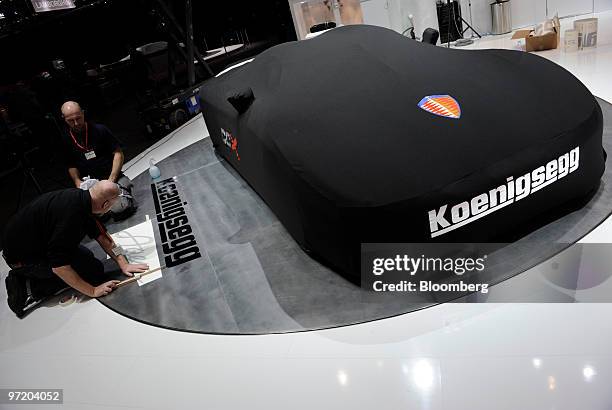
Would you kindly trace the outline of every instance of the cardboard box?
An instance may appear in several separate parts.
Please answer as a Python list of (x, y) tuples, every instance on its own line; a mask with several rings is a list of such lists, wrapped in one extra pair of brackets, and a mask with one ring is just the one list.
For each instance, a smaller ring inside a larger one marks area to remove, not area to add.
[(594, 47), (597, 45), (598, 19), (596, 18), (587, 18), (574, 21), (574, 29), (578, 31), (578, 44), (579, 48)]
[(553, 20), (554, 26), (554, 32), (539, 36), (534, 36), (534, 29), (517, 30), (512, 37), (513, 40), (524, 39), (525, 41), (525, 49), (527, 52), (548, 50), (557, 48), (560, 42), (560, 23), (557, 17)]
[(572, 30), (566, 30), (565, 33), (564, 37), (565, 49), (566, 52), (572, 52), (578, 50), (579, 46), (579, 32), (576, 30), (570, 29)]

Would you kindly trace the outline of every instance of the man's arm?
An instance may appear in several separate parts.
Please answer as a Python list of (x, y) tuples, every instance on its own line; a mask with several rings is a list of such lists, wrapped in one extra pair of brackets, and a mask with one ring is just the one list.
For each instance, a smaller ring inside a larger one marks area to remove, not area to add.
[(121, 148), (116, 148), (113, 154), (113, 159), (112, 170), (110, 175), (109, 180), (116, 183), (118, 179), (121, 172), (122, 167), (124, 163), (124, 155)]
[(69, 265), (52, 268), (52, 271), (62, 279), (65, 283), (87, 296), (94, 298), (106, 295), (111, 292), (119, 281), (108, 281), (99, 286), (95, 287), (90, 284), (81, 278), (73, 268)]
[(148, 265), (144, 264), (129, 264), (127, 258), (123, 255), (115, 255), (115, 251), (114, 253), (113, 250), (116, 246), (111, 236), (106, 232), (102, 232), (96, 239), (96, 240), (108, 255), (116, 262), (123, 273), (127, 276), (133, 276), (133, 273), (140, 273), (144, 272), (148, 269)]
[(73, 167), (69, 167), (71, 168), (68, 168), (68, 172), (72, 180), (77, 188), (80, 188), (81, 181), (80, 174), (77, 168)]
[(106, 232), (102, 232), (96, 239), (96, 240), (108, 255), (118, 264), (120, 268), (124, 265), (128, 264), (127, 258), (123, 255), (116, 256), (113, 250), (116, 246), (111, 236)]

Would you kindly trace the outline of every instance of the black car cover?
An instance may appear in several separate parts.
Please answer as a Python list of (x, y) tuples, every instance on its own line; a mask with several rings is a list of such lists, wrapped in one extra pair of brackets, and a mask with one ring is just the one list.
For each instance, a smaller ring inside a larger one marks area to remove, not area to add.
[(562, 207), (588, 195), (597, 188), (605, 166), (605, 154), (602, 148), (602, 111), (592, 94), (569, 72), (544, 58), (523, 52), (506, 50), (455, 50), (419, 43), (380, 27), (359, 25), (336, 28), (310, 40), (281, 44), (262, 53), (252, 61), (206, 82), (201, 90), (204, 117), (215, 148), (263, 198), (298, 243), (311, 254), (347, 275), (359, 275), (359, 244), (367, 242), (476, 242), (503, 241), (514, 236), (521, 226), (535, 226)]

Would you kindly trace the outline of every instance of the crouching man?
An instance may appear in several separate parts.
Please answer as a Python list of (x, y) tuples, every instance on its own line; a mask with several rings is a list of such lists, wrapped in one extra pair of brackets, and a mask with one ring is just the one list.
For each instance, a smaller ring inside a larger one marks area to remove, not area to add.
[(79, 244), (86, 235), (95, 239), (108, 255), (115, 261), (125, 276), (131, 276), (135, 273), (145, 272), (149, 267), (145, 264), (130, 264), (102, 225), (95, 216), (105, 214), (119, 198), (120, 190), (117, 184), (105, 179), (95, 184), (89, 191), (73, 188), (50, 192), (42, 195), (21, 209), (7, 224), (3, 239), (4, 249), (3, 254), (11, 269), (6, 280), (9, 306), (19, 318), (46, 297), (50, 296), (69, 286), (92, 298), (104, 296), (113, 291), (118, 281), (105, 279), (103, 263), (94, 256), (92, 252)]
[(109, 129), (103, 125), (90, 122), (85, 120), (85, 114), (77, 102), (67, 101), (61, 108), (62, 115), (67, 126), (65, 142), (65, 156), (67, 163), (69, 176), (77, 188), (83, 188), (83, 179), (101, 180), (106, 179), (117, 183), (124, 194), (112, 207), (107, 217), (113, 216), (114, 221), (124, 220), (129, 217), (136, 211), (137, 205), (132, 194), (133, 183), (121, 170), (124, 162), (124, 155), (119, 143)]

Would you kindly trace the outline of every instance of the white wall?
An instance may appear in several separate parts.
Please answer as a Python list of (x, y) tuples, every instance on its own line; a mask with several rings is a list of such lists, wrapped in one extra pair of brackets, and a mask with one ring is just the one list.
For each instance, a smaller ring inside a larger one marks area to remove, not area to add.
[[(547, 9), (551, 18), (557, 11), (561, 17), (593, 12), (593, 0), (511, 0), (512, 24), (513, 29), (524, 27), (534, 26), (547, 18)], [(419, 36), (425, 28), (430, 27), (438, 28), (435, 0), (387, 0), (391, 24), (390, 28), (400, 32), (407, 26), (407, 14), (413, 14), (416, 28), (416, 32)], [(481, 34), (487, 34), (491, 32), (491, 16), (490, 3), (494, 0), (460, 0), (463, 17)], [(595, 0), (595, 11), (612, 10), (612, 0)], [(466, 36), (470, 37), (471, 31), (467, 30)], [(470, 20), (470, 2), (472, 15)]]
[[(390, 17), (391, 28), (399, 32), (403, 31), (407, 25), (407, 16), (413, 13), (417, 36), (421, 34), (426, 27), (438, 28), (435, 0), (386, 0)], [(546, 0), (511, 0), (513, 28), (532, 26), (546, 19)], [(491, 18), (490, 3), (494, 0), (460, 0), (463, 18), (467, 21), (481, 34), (487, 34), (491, 32)], [(585, 0), (566, 0), (583, 3)], [(471, 31), (467, 30), (466, 36), (470, 37)], [(608, 1), (612, 3), (612, 0), (595, 0), (599, 1)], [(470, 20), (470, 2), (472, 15)], [(592, 0), (587, 0), (592, 5)]]
[[(415, 31), (418, 37), (428, 27), (438, 28), (435, 0), (361, 0), (364, 19), (364, 23), (388, 27), (400, 33), (408, 27), (408, 15), (414, 15)], [(513, 29), (533, 26), (547, 18), (547, 10), (550, 18), (558, 11), (560, 17), (608, 10), (612, 10), (612, 0), (511, 0), (512, 24)], [(494, 0), (460, 0), (463, 17), (482, 35), (491, 33), (491, 18), (490, 3)], [(291, 5), (299, 2), (302, 0), (288, 0)], [(467, 38), (472, 34), (469, 29), (466, 33)], [(471, 4), (471, 19), (470, 16), (470, 2)], [(292, 6), (292, 15), (294, 11)]]
[[(532, 26), (542, 21), (546, 18), (546, 0), (510, 0), (511, 4), (512, 26), (514, 29), (528, 26)], [(474, 28), (482, 34), (490, 33), (492, 29), (491, 14), (491, 9), (490, 4), (494, 0), (471, 0), (472, 18)], [(469, 0), (463, 0), (461, 3), (463, 16), (469, 23)]]
[(594, 10), (595, 12), (599, 12), (608, 10), (612, 10), (612, 0), (594, 0)]
[(361, 4), (364, 21), (365, 24), (387, 27), (391, 27), (390, 17), (391, 19), (391, 14), (389, 11), (389, 0), (362, 0)]
[[(420, 34), (425, 28), (430, 27), (438, 28), (435, 0), (389, 0), (390, 5), (389, 10), (390, 13), (400, 13), (402, 18), (394, 20), (400, 20), (407, 21), (404, 17), (412, 13), (415, 17), (416, 32)], [(513, 28), (532, 26), (542, 21), (546, 18), (546, 0), (510, 0), (512, 14)], [(463, 18), (467, 21), (481, 34), (486, 34), (491, 32), (491, 16), (490, 3), (494, 0), (460, 0)], [(393, 29), (398, 30), (397, 26), (393, 24), (394, 18), (392, 14), (391, 20)], [(585, 0), (566, 0), (569, 1), (583, 3)], [(470, 20), (470, 2), (472, 15)], [(470, 36), (470, 30), (465, 35)], [(592, 5), (592, 0), (587, 0)], [(612, 0), (598, 0), (601, 1), (612, 1)]]
[[(461, 0), (462, 17), (482, 35), (491, 33), (492, 27), (491, 9), (490, 4), (494, 0)], [(546, 0), (511, 0), (512, 28), (522, 27), (535, 24), (545, 18), (546, 6)], [(466, 38), (472, 34), (469, 29), (466, 33)], [(471, 4), (471, 18), (470, 15), (470, 2)]]
[(511, 0), (512, 20), (512, 24), (513, 28), (517, 28), (531, 26), (541, 22), (546, 19), (546, 0)]
[(561, 17), (572, 16), (589, 13), (593, 12), (593, 0), (547, 0), (547, 6), (548, 16), (552, 17), (557, 14)]
[[(512, 24), (513, 29), (533, 26), (541, 22), (548, 17), (552, 17), (558, 12), (560, 17), (589, 13), (593, 12), (593, 0), (511, 0)], [(482, 34), (491, 32), (491, 18), (490, 3), (494, 0), (471, 0), (472, 17), (473, 27)], [(612, 9), (612, 0), (595, 0), (595, 11), (599, 11)], [(469, 0), (461, 0), (463, 17), (470, 23), (469, 10)], [(465, 35), (469, 35), (469, 30)]]
[(400, 33), (408, 27), (408, 16), (412, 14), (414, 22), (416, 35), (420, 37), (424, 30), (429, 27), (438, 28), (435, 0), (387, 0), (389, 5), (390, 20), (391, 24), (390, 28)]

